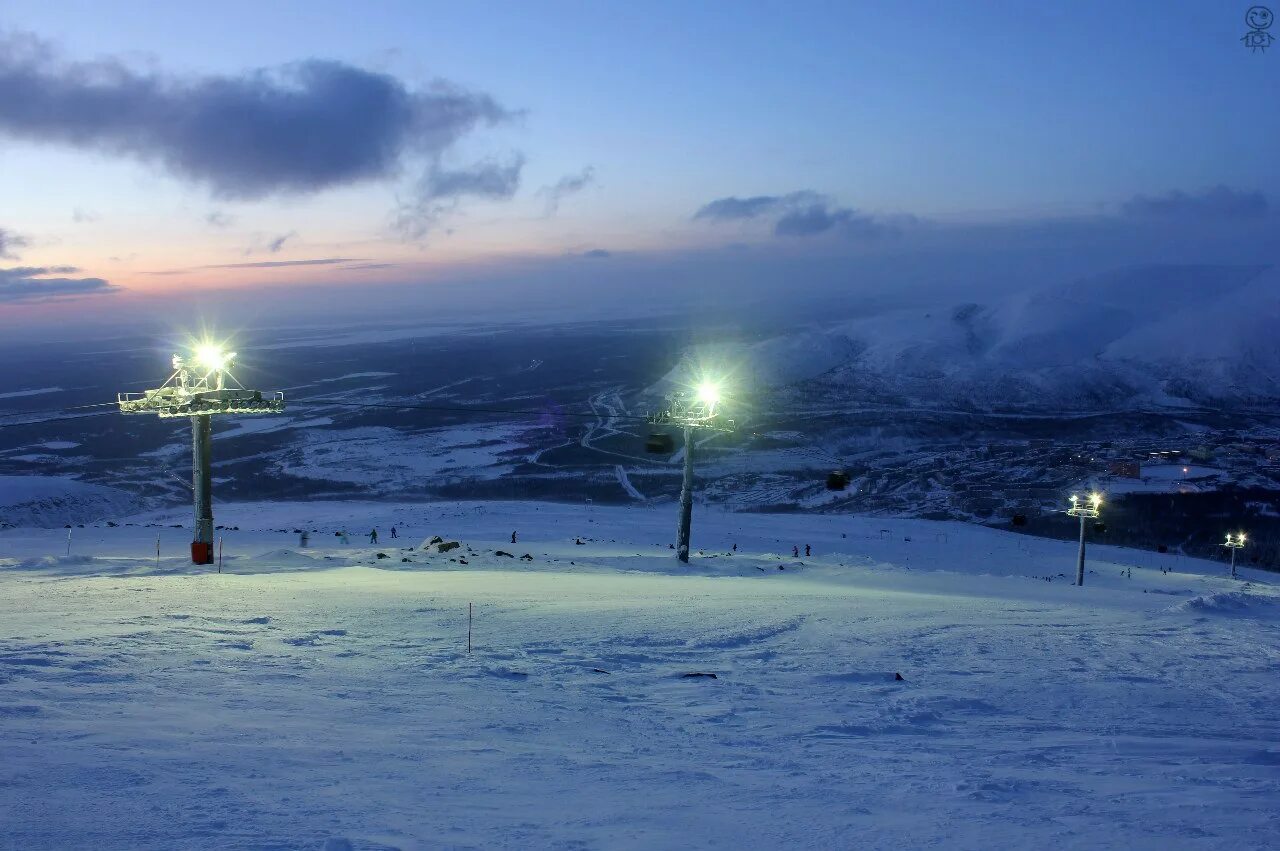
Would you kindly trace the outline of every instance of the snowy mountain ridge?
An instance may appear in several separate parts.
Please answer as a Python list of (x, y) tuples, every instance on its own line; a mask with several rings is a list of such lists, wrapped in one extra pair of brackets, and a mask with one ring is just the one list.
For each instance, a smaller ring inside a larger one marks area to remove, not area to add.
[(703, 348), (697, 358), (737, 364), (737, 369), (765, 387), (815, 385), (857, 399), (955, 405), (976, 408), (1073, 408), (1211, 405), (1280, 399), (1280, 296), (1280, 271), (1270, 267), (1207, 265), (1131, 267), (1071, 283), (1032, 291), (1002, 303), (961, 302), (942, 309), (899, 309), (853, 320), (806, 328), (759, 342)]

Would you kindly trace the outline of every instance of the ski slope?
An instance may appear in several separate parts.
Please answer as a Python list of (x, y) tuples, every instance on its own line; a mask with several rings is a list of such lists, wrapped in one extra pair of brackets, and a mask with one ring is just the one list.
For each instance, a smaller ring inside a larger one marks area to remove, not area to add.
[[(958, 524), (862, 517), (733, 514), (695, 509), (693, 564), (679, 568), (667, 546), (676, 526), (673, 506), (585, 507), (538, 503), (395, 504), (319, 502), (222, 504), (223, 572), (186, 564), (187, 529), (185, 510), (122, 519), (131, 525), (74, 529), (68, 557), (65, 529), (0, 530), (0, 848), (406, 848), (1269, 848), (1280, 833), (1280, 706), (1273, 697), (1280, 664), (1280, 597), (1270, 575), (1244, 569), (1242, 581), (1227, 580), (1223, 564), (1095, 547), (1085, 588), (1068, 586), (1075, 546)], [(463, 544), (447, 554), (424, 554), (421, 543), (434, 534)], [(293, 528), (316, 529), (302, 550)], [(468, 605), (473, 605), (472, 651), (467, 653)], [(376, 525), (382, 547), (362, 544)]]

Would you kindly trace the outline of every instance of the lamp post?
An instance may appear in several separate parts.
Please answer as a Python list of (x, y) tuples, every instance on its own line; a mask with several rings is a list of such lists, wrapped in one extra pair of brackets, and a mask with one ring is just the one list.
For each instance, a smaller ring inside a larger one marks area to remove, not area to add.
[(214, 344), (203, 344), (195, 347), (192, 357), (172, 356), (173, 373), (161, 387), (141, 393), (119, 393), (118, 404), (121, 412), (127, 414), (157, 414), (160, 418), (190, 417), (192, 424), (192, 485), (194, 496), (194, 527), (192, 547), (192, 563), (210, 565), (213, 561), (213, 532), (211, 462), (212, 439), (211, 417), (215, 415), (277, 413), (284, 411), (283, 394), (244, 389), (228, 371), (236, 355)]
[(1233, 534), (1228, 531), (1223, 545), (1230, 550), (1230, 578), (1234, 579), (1237, 578), (1236, 565), (1236, 551), (1246, 546), (1246, 535), (1243, 531)]
[(1087, 500), (1083, 500), (1076, 494), (1070, 495), (1070, 505), (1066, 513), (1070, 516), (1078, 517), (1080, 522), (1078, 560), (1077, 564), (1076, 585), (1083, 586), (1084, 582), (1085, 549), (1085, 528), (1086, 520), (1099, 517), (1102, 499), (1100, 494), (1095, 492), (1090, 494)]
[(708, 381), (700, 383), (693, 394), (682, 391), (668, 397), (668, 410), (649, 416), (649, 423), (657, 425), (674, 425), (683, 428), (684, 443), (683, 473), (676, 547), (678, 561), (688, 564), (690, 546), (694, 475), (693, 460), (695, 429), (702, 429), (732, 433), (736, 427), (734, 421), (720, 417), (716, 409), (721, 398), (719, 385)]

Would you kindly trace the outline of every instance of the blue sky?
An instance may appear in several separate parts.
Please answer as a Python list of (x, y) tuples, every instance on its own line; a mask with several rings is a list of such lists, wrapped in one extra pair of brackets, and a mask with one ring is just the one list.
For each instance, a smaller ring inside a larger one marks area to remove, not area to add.
[[(361, 285), (434, 281), (502, 259), (714, 250), (741, 243), (799, 255), (852, 252), (834, 233), (911, 235), (910, 217), (937, 226), (1028, 225), (1085, 217), (1120, 216), (1135, 196), (1195, 202), (1217, 186), (1230, 209), (1263, 210), (1246, 218), (1269, 234), (1280, 173), (1274, 153), (1280, 132), (1280, 49), (1252, 54), (1241, 45), (1246, 5), (1227, 3), (450, 3), (126, 3), (18, 2), (0, 10), (0, 30), (40, 42), (56, 59), (35, 64), (64, 83), (73, 65), (102, 59), (171, 81), (242, 77), (251, 71), (320, 59), (388, 75), (412, 92), (440, 77), (491, 99), (511, 114), (493, 125), (469, 129), (428, 157), (443, 169), (507, 166), (516, 187), (451, 196), (410, 236), (395, 227), (397, 206), (416, 191), (425, 160), (409, 158), (375, 178), (234, 199), (157, 161), (154, 144), (123, 155), (109, 145), (77, 145), (47, 132), (8, 132), (0, 115), (0, 229), (21, 238), (24, 267), (72, 266), (115, 287), (103, 299), (162, 294), (183, 280), (189, 289), (345, 282), (326, 266), (231, 268), (238, 263), (353, 258), (351, 274)], [(822, 196), (822, 224), (811, 240), (784, 240), (769, 218), (692, 219), (715, 199), (789, 195), (802, 190)], [(548, 188), (577, 175), (581, 184), (551, 211)], [(1179, 213), (1177, 239), (1204, 230)], [(1212, 219), (1225, 209), (1210, 198), (1199, 211)]]

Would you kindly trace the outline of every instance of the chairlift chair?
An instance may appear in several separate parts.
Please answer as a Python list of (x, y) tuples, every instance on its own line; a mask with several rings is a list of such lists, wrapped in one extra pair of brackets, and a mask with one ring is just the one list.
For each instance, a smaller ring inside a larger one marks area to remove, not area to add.
[(670, 454), (674, 452), (674, 439), (668, 434), (659, 432), (649, 433), (645, 446), (646, 452), (653, 454)]

